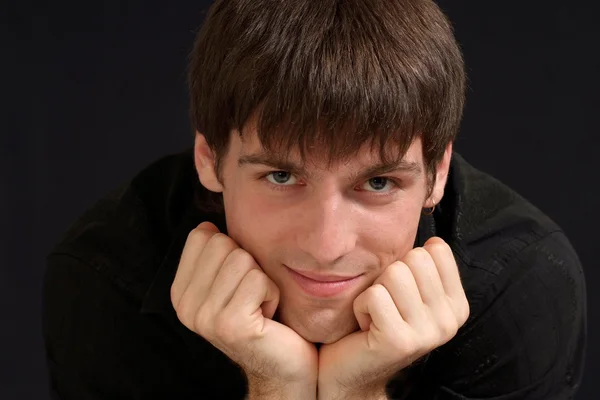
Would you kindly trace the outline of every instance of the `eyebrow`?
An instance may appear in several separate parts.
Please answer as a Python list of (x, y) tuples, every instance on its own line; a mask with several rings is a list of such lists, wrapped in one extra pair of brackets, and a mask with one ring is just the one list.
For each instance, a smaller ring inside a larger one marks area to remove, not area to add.
[(398, 161), (389, 163), (379, 163), (372, 166), (353, 175), (352, 176), (352, 180), (363, 180), (395, 172), (400, 172), (408, 174), (416, 178), (422, 173), (421, 166), (416, 162), (402, 159)]
[[(251, 165), (262, 165), (271, 167), (278, 170), (282, 170), (300, 176), (311, 177), (303, 164), (298, 164), (291, 161), (283, 159), (279, 157), (262, 153), (257, 154), (250, 154), (242, 156), (238, 159), (238, 166)], [(354, 174), (350, 178), (352, 181), (370, 178), (394, 172), (400, 172), (407, 173), (417, 178), (422, 173), (422, 169), (419, 163), (403, 159), (395, 162), (386, 163), (382, 162), (369, 167)]]
[(307, 172), (304, 165), (300, 165), (288, 160), (283, 159), (276, 156), (261, 153), (256, 154), (250, 154), (242, 156), (238, 159), (238, 166), (251, 165), (262, 165), (271, 167), (278, 170), (282, 170), (297, 175), (306, 176)]

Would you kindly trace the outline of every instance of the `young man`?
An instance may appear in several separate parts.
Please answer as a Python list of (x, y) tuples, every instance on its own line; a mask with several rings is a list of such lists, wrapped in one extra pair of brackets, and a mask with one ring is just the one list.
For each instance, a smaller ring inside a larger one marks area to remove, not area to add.
[(52, 390), (56, 399), (244, 399), (476, 399), (566, 399), (574, 396), (581, 378), (586, 335), (584, 278), (578, 258), (560, 228), (529, 203), (495, 179), (473, 168), (451, 148), (462, 116), (465, 79), (462, 58), (446, 18), (433, 2), (425, 0), (322, 1), (216, 0), (193, 47), (189, 73), (192, 120), (196, 129), (194, 150), (163, 158), (93, 207), (71, 227), (49, 256), (45, 287), (44, 329)]

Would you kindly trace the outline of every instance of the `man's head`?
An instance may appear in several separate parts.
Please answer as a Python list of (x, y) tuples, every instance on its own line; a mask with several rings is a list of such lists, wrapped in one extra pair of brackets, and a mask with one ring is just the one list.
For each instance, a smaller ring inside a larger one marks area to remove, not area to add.
[[(201, 182), (210, 191), (221, 194), (229, 235), (254, 256), (266, 273), (282, 290), (278, 318), (307, 339), (316, 342), (333, 342), (357, 328), (352, 309), (352, 300), (375, 280), (382, 270), (412, 248), (422, 207), (431, 207), (442, 198), (452, 147), (462, 113), (465, 80), (461, 55), (446, 18), (432, 1), (356, 0), (287, 1), (275, 0), (217, 0), (210, 10), (192, 50), (189, 74), (192, 118), (196, 131), (195, 162)], [(342, 293), (328, 297), (311, 295), (302, 289), (292, 269), (307, 274), (359, 277)]]

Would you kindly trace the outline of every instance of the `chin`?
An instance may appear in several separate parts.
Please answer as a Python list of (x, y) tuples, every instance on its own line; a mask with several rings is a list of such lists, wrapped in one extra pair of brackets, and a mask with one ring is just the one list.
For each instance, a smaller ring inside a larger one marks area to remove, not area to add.
[(349, 313), (342, 313), (338, 310), (325, 310), (316, 311), (312, 313), (307, 313), (300, 315), (296, 313), (291, 315), (283, 310), (280, 315), (282, 323), (289, 327), (309, 342), (326, 344), (333, 343), (355, 331), (359, 328), (358, 324), (352, 313), (351, 309)]
[(350, 329), (346, 331), (339, 331), (326, 333), (316, 332), (307, 332), (306, 334), (302, 334), (298, 332), (303, 338), (312, 343), (329, 344), (336, 342), (346, 336), (355, 331), (355, 329)]

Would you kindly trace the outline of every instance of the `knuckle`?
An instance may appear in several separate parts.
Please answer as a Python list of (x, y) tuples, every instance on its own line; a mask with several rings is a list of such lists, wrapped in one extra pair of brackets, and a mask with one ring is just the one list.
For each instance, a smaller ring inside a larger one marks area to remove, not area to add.
[(409, 267), (412, 265), (421, 265), (424, 263), (430, 261), (431, 257), (427, 250), (422, 247), (416, 247), (408, 252), (405, 258), (406, 263)]
[(461, 326), (467, 321), (470, 315), (470, 306), (468, 301), (466, 297), (464, 297), (460, 303), (459, 305), (458, 312), (458, 321)]
[[(253, 268), (249, 270), (243, 280), (247, 280), (249, 286), (253, 287), (256, 291), (262, 291), (268, 288), (270, 284), (270, 280), (264, 272), (258, 268)], [(280, 291), (277, 285), (272, 285), (270, 289), (278, 298)]]
[(254, 266), (255, 262), (254, 258), (246, 251), (238, 247), (231, 251), (231, 252), (228, 256), (225, 262), (228, 263), (233, 263), (237, 265), (244, 266)]
[(212, 321), (212, 318), (205, 307), (201, 307), (196, 313), (194, 319), (194, 327), (195, 332), (205, 338), (208, 338)]
[(187, 236), (187, 242), (205, 242), (209, 240), (211, 236), (215, 234), (202, 229), (196, 227), (189, 232)]
[(385, 286), (392, 287), (388, 285), (402, 285), (403, 287), (411, 281), (413, 273), (406, 263), (400, 261), (396, 261), (388, 266), (382, 274), (378, 279), (378, 281)]
[(172, 304), (175, 309), (177, 309), (178, 304), (180, 301), (180, 296), (181, 298), (180, 291), (181, 289), (175, 286), (176, 285), (171, 285), (170, 290), (170, 299)]
[(420, 347), (418, 340), (411, 335), (404, 335), (402, 336), (397, 336), (389, 340), (389, 344), (390, 354), (393, 358), (399, 359), (403, 358), (410, 357), (418, 352)]
[(369, 302), (377, 302), (382, 300), (387, 293), (387, 289), (381, 284), (380, 283), (376, 283), (367, 289), (367, 298)]
[(216, 248), (221, 249), (230, 249), (232, 252), (237, 246), (233, 240), (228, 236), (222, 233), (212, 233), (212, 236), (208, 240), (206, 247)]
[(228, 314), (219, 314), (214, 322), (214, 328), (215, 336), (222, 342), (228, 344), (235, 344), (236, 340), (236, 336), (237, 328), (235, 319), (230, 317)]
[(440, 341), (445, 342), (447, 341), (456, 335), (458, 329), (458, 325), (453, 318), (444, 318), (439, 322), (438, 327), (439, 331)]
[(400, 261), (396, 261), (387, 267), (383, 274), (384, 279), (388, 278), (394, 280), (402, 279), (402, 278), (406, 273), (408, 268), (406, 264)]
[(247, 273), (244, 279), (246, 279), (252, 284), (257, 286), (258, 287), (262, 287), (265, 283), (266, 285), (267, 278), (265, 274), (263, 272), (256, 268), (251, 268)]
[(175, 307), (176, 314), (178, 318), (184, 325), (190, 329), (193, 329), (194, 325), (193, 320), (191, 317), (194, 312), (190, 303), (184, 296)]
[(436, 241), (434, 242), (426, 245), (427, 250), (431, 252), (440, 253), (447, 253), (451, 251), (450, 247), (449, 246), (446, 242), (442, 241)]
[(453, 304), (448, 300), (433, 310), (432, 321), (432, 332), (437, 332), (437, 342), (442, 341), (447, 341), (457, 333), (459, 326)]
[(433, 327), (422, 333), (419, 339), (415, 341), (415, 349), (419, 352), (425, 353), (439, 346), (441, 341), (441, 334)]

